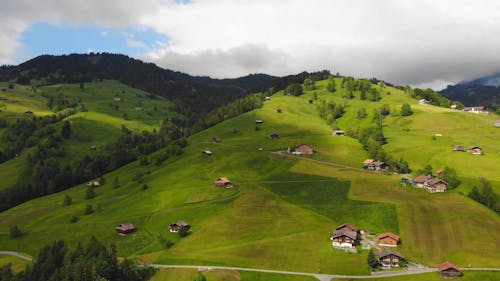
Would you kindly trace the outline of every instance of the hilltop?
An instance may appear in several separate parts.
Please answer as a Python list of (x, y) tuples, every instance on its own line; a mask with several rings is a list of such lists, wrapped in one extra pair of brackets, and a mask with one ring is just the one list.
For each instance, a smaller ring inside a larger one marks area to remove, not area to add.
[[(61, 237), (72, 245), (93, 235), (108, 244), (115, 243), (121, 256), (136, 257), (142, 261), (155, 263), (221, 265), (342, 274), (367, 274), (369, 270), (366, 263), (367, 251), (352, 254), (333, 250), (329, 237), (334, 227), (346, 222), (375, 233), (390, 231), (401, 236), (403, 242), (398, 250), (412, 261), (432, 267), (447, 259), (461, 266), (498, 267), (499, 253), (493, 250), (499, 242), (500, 221), (498, 214), (466, 196), (481, 176), (486, 177), (498, 193), (500, 179), (494, 168), (499, 165), (498, 128), (494, 128), (495, 115), (473, 114), (447, 108), (421, 104), (402, 90), (381, 84), (371, 84), (372, 92), (362, 101), (360, 90), (349, 91), (342, 86), (342, 78), (335, 78), (336, 92), (328, 91), (330, 80), (318, 81), (301, 96), (286, 96), (282, 90), (275, 93), (258, 108), (222, 122), (190, 136), (182, 152), (157, 162), (169, 151), (167, 147), (147, 156), (148, 161), (136, 161), (104, 175), (107, 183), (94, 189), (96, 196), (85, 200), (86, 185), (78, 185), (64, 191), (26, 202), (0, 214), (0, 248), (35, 254), (39, 246)], [(383, 151), (394, 160), (405, 159), (415, 174), (429, 164), (436, 170), (449, 166), (455, 170), (463, 184), (447, 193), (431, 194), (421, 189), (400, 186), (401, 175), (389, 173), (375, 173), (362, 170), (362, 162), (373, 155), (358, 140), (349, 136), (332, 137), (333, 129), (343, 130), (349, 135), (374, 126), (376, 112), (386, 104), (390, 111), (377, 126), (383, 133)], [(293, 157), (274, 153), (302, 143), (313, 145), (317, 153), (309, 157)], [(183, 219), (191, 224), (190, 234), (183, 238), (168, 231), (168, 224)], [(484, 151), (484, 156), (452, 152), (455, 145), (480, 145)], [(116, 234), (113, 227), (123, 222), (131, 222), (139, 228), (135, 233), (123, 237)], [(214, 187), (214, 180), (222, 176), (227, 177), (239, 187), (231, 189)], [(17, 223), (25, 235), (15, 239), (8, 237), (9, 228)], [(414, 114), (401, 117), (402, 104), (409, 104)], [(322, 103), (333, 105), (333, 111), (321, 117)], [(85, 205), (92, 205), (95, 212), (84, 216)], [(65, 195), (74, 199), (71, 205), (63, 206)], [(213, 154), (208, 157), (201, 153), (209, 149)], [(270, 134), (278, 134), (280, 139), (269, 139)], [(211, 142), (214, 137), (221, 138), (221, 143)], [(165, 246), (167, 239), (174, 244), (170, 247)], [(366, 116), (359, 118), (363, 108)], [(254, 120), (263, 120), (260, 126)]]

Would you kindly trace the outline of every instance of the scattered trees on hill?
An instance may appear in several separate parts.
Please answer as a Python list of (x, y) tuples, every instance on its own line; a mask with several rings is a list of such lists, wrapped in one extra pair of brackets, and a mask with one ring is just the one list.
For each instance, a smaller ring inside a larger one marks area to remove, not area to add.
[(360, 108), (357, 113), (357, 119), (363, 119), (367, 117), (368, 115), (365, 108)]
[(344, 112), (345, 114), (344, 106), (340, 104), (335, 103), (334, 101), (330, 101), (326, 102), (325, 100), (320, 100), (316, 103), (316, 107), (320, 114), (320, 116), (328, 122), (328, 124), (332, 124), (335, 120), (343, 116)]
[(407, 103), (406, 103), (401, 106), (401, 116), (409, 116), (413, 114), (413, 112), (410, 105)]
[(288, 85), (284, 90), (285, 95), (298, 96), (303, 94), (303, 89), (301, 84), (297, 83), (293, 83), (293, 84)]
[(482, 204), (496, 212), (498, 214), (500, 214), (500, 208), (498, 200), (499, 196), (493, 189), (490, 182), (484, 178), (481, 178), (481, 187), (473, 186), (472, 190), (468, 193), (468, 197)]

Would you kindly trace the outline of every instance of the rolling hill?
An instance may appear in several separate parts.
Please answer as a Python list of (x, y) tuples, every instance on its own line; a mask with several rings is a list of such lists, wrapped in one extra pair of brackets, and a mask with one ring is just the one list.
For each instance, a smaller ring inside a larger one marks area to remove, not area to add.
[[(19, 205), (0, 214), (0, 249), (16, 250), (34, 255), (40, 246), (56, 239), (63, 239), (73, 245), (93, 235), (106, 243), (116, 243), (120, 255), (134, 257), (148, 263), (222, 265), (313, 272), (361, 275), (369, 272), (366, 260), (368, 251), (352, 254), (333, 250), (329, 238), (333, 227), (349, 221), (362, 229), (378, 233), (389, 231), (400, 234), (403, 241), (399, 250), (412, 261), (432, 267), (447, 259), (461, 266), (499, 267), (500, 255), (495, 249), (499, 242), (500, 220), (498, 214), (465, 196), (479, 181), (479, 177), (487, 177), (496, 192), (500, 191), (500, 178), (495, 168), (500, 164), (498, 140), (500, 129), (493, 126), (495, 117), (487, 114), (474, 114), (428, 105), (422, 105), (397, 88), (372, 85), (382, 94), (379, 101), (360, 100), (360, 92), (355, 91), (352, 99), (346, 98), (348, 92), (340, 87), (342, 79), (336, 78), (337, 92), (326, 91), (328, 81), (318, 81), (314, 90), (306, 90), (302, 96), (286, 96), (280, 90), (259, 108), (225, 121), (189, 137), (181, 155), (173, 156), (157, 164), (153, 161), (136, 161), (105, 175), (107, 183), (95, 189), (96, 198), (85, 199), (86, 185), (81, 185)], [(383, 147), (394, 159), (405, 158), (415, 172), (429, 163), (436, 170), (449, 166), (455, 169), (462, 183), (457, 189), (442, 194), (429, 194), (423, 190), (399, 186), (401, 175), (368, 172), (361, 169), (362, 163), (370, 155), (356, 139), (349, 137), (331, 137), (333, 128), (349, 131), (373, 124), (374, 110), (388, 104), (391, 113), (384, 118), (382, 126), (387, 142)], [(102, 122), (102, 130), (95, 134), (108, 134), (108, 128), (119, 128), (123, 122), (108, 104), (115, 93), (110, 93), (101, 103), (96, 101), (94, 110), (105, 109), (110, 111), (104, 116), (89, 111), (88, 116), (82, 113), (81, 118)], [(320, 117), (317, 106), (321, 99), (343, 105), (345, 113), (330, 124)], [(301, 143), (312, 144), (318, 153), (310, 157), (293, 157), (275, 153)], [(184, 238), (168, 232), (168, 224), (178, 220), (188, 221), (192, 226), (190, 235)], [(452, 147), (459, 145), (480, 145), (486, 151), (483, 156), (452, 152)], [(135, 233), (123, 237), (116, 234), (113, 227), (124, 222), (131, 222), (139, 228)], [(222, 176), (228, 177), (239, 187), (232, 189), (214, 188), (214, 180)], [(179, 276), (192, 274), (176, 270), (160, 272), (165, 280), (178, 280)], [(8, 236), (9, 228), (17, 223), (25, 235), (15, 239)], [(399, 113), (403, 103), (410, 104), (415, 114), (403, 118)], [(137, 125), (138, 130), (155, 124), (145, 114)], [(64, 85), (45, 90), (50, 94), (57, 93), (57, 87), (74, 87), (75, 96), (80, 95), (77, 85)], [(164, 148), (148, 156), (152, 160), (162, 155), (168, 148)], [(75, 145), (75, 152), (87, 148), (91, 141)], [(362, 107), (368, 114), (368, 118), (358, 119), (357, 114)], [(84, 216), (86, 205), (92, 205), (96, 212)], [(63, 207), (64, 196), (74, 199), (71, 205)], [(123, 96), (134, 106), (139, 102), (132, 97)], [(171, 240), (175, 245), (166, 249), (164, 240)], [(213, 151), (212, 157), (203, 156), (202, 150)], [(268, 139), (273, 132), (280, 135), (280, 139)], [(214, 137), (222, 139), (220, 143), (211, 142)], [(8, 162), (1, 165), (9, 165), (11, 171), (16, 167)], [(264, 120), (262, 125), (256, 125), (256, 119)], [(80, 121), (73, 114), (68, 120)], [(100, 87), (98, 82), (87, 88)], [(283, 109), (281, 114), (276, 113), (277, 108)]]

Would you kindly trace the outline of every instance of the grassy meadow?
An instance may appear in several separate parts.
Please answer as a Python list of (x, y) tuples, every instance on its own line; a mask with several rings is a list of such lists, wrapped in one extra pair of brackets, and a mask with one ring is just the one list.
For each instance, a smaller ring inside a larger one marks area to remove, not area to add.
[[(500, 177), (494, 170), (500, 162), (497, 142), (500, 129), (487, 127), (496, 118), (488, 115), (472, 115), (431, 106), (420, 106), (397, 89), (384, 88), (381, 102), (361, 101), (357, 98), (347, 101), (346, 114), (331, 125), (321, 119), (314, 105), (305, 103), (315, 92), (320, 98), (343, 103), (342, 90), (329, 94), (323, 89), (327, 81), (320, 81), (316, 91), (308, 91), (301, 97), (289, 97), (278, 91), (262, 108), (246, 113), (191, 136), (181, 156), (171, 158), (159, 165), (132, 163), (106, 175), (108, 184), (94, 189), (98, 196), (89, 200), (84, 200), (86, 185), (81, 185), (62, 192), (27, 202), (0, 214), (0, 249), (23, 251), (34, 255), (40, 246), (61, 238), (72, 245), (93, 235), (108, 244), (116, 244), (120, 255), (135, 257), (145, 263), (221, 265), (309, 272), (362, 275), (370, 272), (366, 262), (367, 250), (355, 254), (332, 250), (329, 236), (334, 227), (346, 222), (377, 233), (391, 231), (401, 235), (402, 245), (398, 250), (412, 261), (434, 267), (441, 262), (447, 260), (464, 267), (470, 264), (475, 267), (500, 267), (500, 253), (494, 250), (499, 243), (500, 219), (496, 213), (464, 196), (480, 173), (492, 181), (497, 190)], [(456, 169), (464, 184), (455, 191), (439, 194), (430, 194), (422, 190), (399, 187), (399, 175), (380, 174), (331, 165), (327, 162), (358, 168), (369, 155), (357, 140), (347, 137), (331, 137), (333, 128), (347, 129), (368, 125), (373, 110), (386, 103), (396, 112), (406, 101), (412, 105), (415, 115), (403, 118), (389, 115), (384, 122), (384, 132), (389, 142), (384, 148), (396, 158), (404, 157), (413, 169), (423, 168), (428, 162), (436, 169), (447, 165)], [(293, 276), (279, 277), (260, 276), (247, 272), (219, 273), (207, 272), (207, 280), (305, 280)], [(114, 124), (121, 115), (108, 112), (105, 119), (92, 112), (88, 102), (89, 112), (71, 116), (78, 124), (77, 117), (101, 122), (97, 135), (112, 134)], [(318, 153), (305, 159), (280, 155), (273, 153), (301, 143), (312, 144)], [(155, 280), (193, 280), (193, 270), (160, 270)], [(168, 232), (168, 225), (177, 220), (185, 220), (192, 225), (191, 234), (184, 238)], [(473, 156), (467, 153), (453, 154), (450, 150), (457, 144), (469, 145), (476, 143), (485, 149), (485, 156)], [(135, 233), (122, 237), (115, 234), (114, 225), (130, 221), (139, 228)], [(240, 187), (233, 189), (214, 188), (214, 179), (225, 175)], [(17, 223), (25, 235), (16, 239), (8, 237), (9, 227)], [(364, 106), (369, 114), (367, 119), (358, 120), (355, 113)], [(62, 202), (66, 195), (73, 197), (73, 205), (63, 207)], [(96, 211), (89, 215), (83, 215), (86, 204), (91, 204)], [(95, 142), (75, 143), (74, 152)], [(144, 174), (141, 184), (131, 180), (139, 172)], [(161, 241), (171, 240), (175, 244), (168, 250)], [(202, 155), (201, 150), (211, 150), (214, 154), (208, 157)], [(267, 137), (273, 133), (279, 134), (281, 139), (271, 140)], [(146, 128), (154, 123), (144, 119), (141, 124)], [(108, 99), (94, 108), (107, 108)], [(221, 137), (222, 143), (211, 143), (213, 137)], [(432, 140), (433, 133), (442, 133), (443, 137)], [(116, 189), (110, 183), (116, 178), (120, 184)], [(265, 122), (256, 128), (255, 119), (261, 119)], [(69, 223), (73, 216), (80, 218), (76, 223)], [(109, 92), (110, 98), (122, 91)], [(280, 115), (274, 111), (278, 108), (284, 110)], [(150, 187), (145, 191), (141, 187), (144, 183)], [(98, 116), (93, 119), (85, 114)], [(470, 124), (470, 130), (462, 129)]]

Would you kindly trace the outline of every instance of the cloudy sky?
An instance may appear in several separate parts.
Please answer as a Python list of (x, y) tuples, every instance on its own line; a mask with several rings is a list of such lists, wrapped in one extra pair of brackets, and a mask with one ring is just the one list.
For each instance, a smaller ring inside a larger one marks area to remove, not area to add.
[(158, 64), (163, 67), (198, 75), (207, 75), (218, 78), (242, 76), (251, 73), (264, 73), (280, 75), (325, 69), (359, 77), (377, 77), (390, 82), (438, 89), (457, 82), (500, 72), (500, 1), (494, 0), (376, 0), (244, 0), (118, 0), (114, 1), (102, 0), (18, 0), (0, 2), (0, 64), (17, 64), (41, 54), (85, 53), (90, 51), (122, 53)]

